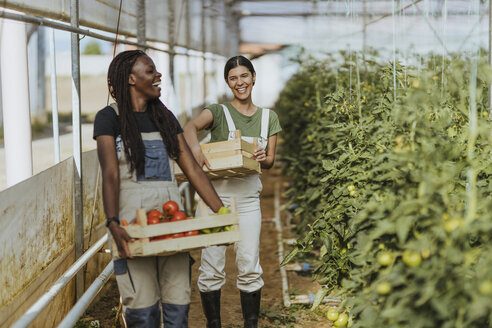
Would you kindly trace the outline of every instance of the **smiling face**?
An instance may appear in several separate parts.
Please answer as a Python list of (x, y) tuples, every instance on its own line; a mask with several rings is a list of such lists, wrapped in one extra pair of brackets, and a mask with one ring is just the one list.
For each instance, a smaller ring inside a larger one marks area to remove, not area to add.
[(227, 79), (227, 83), (234, 95), (234, 97), (240, 100), (244, 100), (248, 99), (251, 95), (253, 84), (255, 81), (255, 73), (252, 74), (248, 68), (244, 66), (240, 65), (231, 69), (228, 73)]
[(136, 61), (129, 76), (129, 81), (130, 89), (134, 96), (143, 98), (146, 101), (161, 97), (161, 89), (160, 87), (162, 74), (158, 72), (151, 58), (145, 55), (141, 55)]

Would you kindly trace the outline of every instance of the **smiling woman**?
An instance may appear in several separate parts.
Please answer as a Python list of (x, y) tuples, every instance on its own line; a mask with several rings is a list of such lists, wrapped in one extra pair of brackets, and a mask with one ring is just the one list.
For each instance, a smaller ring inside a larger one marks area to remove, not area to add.
[[(224, 78), (234, 97), (230, 103), (210, 105), (184, 127), (185, 136), (198, 163), (212, 169), (201, 149), (197, 136), (198, 130), (211, 129), (211, 142), (226, 141), (234, 138), (236, 129), (240, 130), (244, 140), (250, 142), (254, 137), (258, 138), (258, 146), (254, 151), (252, 158), (259, 162), (263, 169), (269, 169), (274, 165), (277, 134), (281, 130), (277, 115), (272, 111), (255, 105), (252, 100), (252, 92), (256, 77), (256, 73), (251, 62), (243, 56), (235, 56), (228, 60), (224, 69)], [(213, 180), (213, 184), (224, 203), (228, 204), (233, 196), (237, 201), (240, 219), (241, 241), (235, 243), (237, 270), (238, 268), (237, 286), (240, 290), (244, 327), (251, 328), (257, 327), (260, 304), (261, 290), (264, 284), (262, 277), (263, 272), (259, 260), (259, 242), (261, 227), (261, 216), (259, 195), (263, 187), (258, 174)], [(207, 327), (221, 327), (220, 306), (221, 287), (225, 284), (225, 246), (214, 246), (203, 249), (198, 284), (201, 295), (202, 305), (207, 321)]]
[(162, 74), (157, 71), (151, 58), (147, 56), (140, 56), (136, 61), (129, 76), (129, 85), (131, 86), (130, 91), (133, 95), (132, 100), (140, 102), (132, 104), (134, 111), (142, 112), (146, 110), (147, 102), (150, 100), (160, 97), (161, 91), (160, 87)]
[(116, 103), (99, 110), (94, 122), (94, 138), (97, 142), (97, 149), (102, 175), (103, 202), (112, 241), (117, 246), (118, 252), (112, 255), (115, 274), (124, 309), (125, 319), (128, 327), (157, 327), (160, 323), (160, 308), (166, 327), (187, 327), (190, 296), (190, 258), (188, 253), (180, 253), (169, 256), (160, 256), (133, 258), (127, 244), (131, 239), (125, 230), (121, 228), (119, 219), (126, 219), (130, 224), (134, 220), (137, 209), (144, 208), (146, 212), (156, 209), (160, 209), (163, 202), (173, 201), (180, 206), (180, 196), (173, 170), (175, 160), (199, 194), (216, 213), (223, 204), (202, 169), (195, 162), (183, 136), (181, 127), (174, 116), (159, 99), (160, 93), (161, 74), (157, 70), (151, 58), (140, 50), (120, 52), (111, 62), (108, 73), (108, 85), (110, 93)]

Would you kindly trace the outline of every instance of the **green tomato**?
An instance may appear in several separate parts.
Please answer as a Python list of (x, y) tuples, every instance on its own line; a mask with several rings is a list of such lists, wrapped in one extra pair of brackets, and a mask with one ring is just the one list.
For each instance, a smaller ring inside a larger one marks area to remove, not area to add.
[(462, 220), (458, 218), (454, 218), (450, 220), (446, 220), (444, 228), (446, 232), (450, 233), (455, 230), (461, 227), (462, 225)]
[(427, 249), (423, 249), (421, 252), (421, 255), (423, 259), (425, 259), (429, 258), (431, 254), (429, 249), (425, 248)]
[(224, 226), (223, 229), (223, 231), (232, 231), (234, 230), (234, 226), (232, 225), (227, 225), (229, 226)]
[(338, 311), (335, 309), (329, 309), (326, 313), (326, 318), (331, 321), (336, 321), (338, 319), (339, 315)]
[(391, 253), (389, 252), (383, 252), (378, 255), (378, 260), (379, 264), (383, 266), (387, 266), (391, 264), (393, 260), (393, 257)]
[(210, 228), (206, 228), (201, 230), (200, 231), (200, 232), (206, 234), (210, 234), (212, 232)]
[(227, 207), (224, 206), (220, 208), (217, 213), (219, 215), (227, 214), (231, 212), (230, 211)]
[(347, 325), (348, 321), (348, 315), (345, 313), (341, 313), (336, 321), (334, 321), (334, 327), (345, 327)]
[(420, 265), (421, 263), (421, 255), (418, 253), (410, 250), (406, 250), (403, 254), (402, 258), (404, 263), (408, 266), (411, 267), (416, 267)]
[(392, 287), (390, 283), (388, 282), (381, 282), (377, 284), (376, 289), (377, 293), (381, 295), (386, 295), (390, 293), (392, 289)]
[(355, 191), (356, 189), (354, 185), (350, 185), (346, 188), (350, 191)]
[(416, 252), (410, 250), (406, 250), (403, 254), (402, 259), (405, 264), (411, 267), (416, 267), (420, 265), (421, 263), (421, 259), (422, 259), (420, 254)]
[(481, 294), (486, 295), (490, 294), (492, 291), (492, 283), (490, 280), (486, 280), (482, 282), (481, 283), (479, 286), (479, 290)]

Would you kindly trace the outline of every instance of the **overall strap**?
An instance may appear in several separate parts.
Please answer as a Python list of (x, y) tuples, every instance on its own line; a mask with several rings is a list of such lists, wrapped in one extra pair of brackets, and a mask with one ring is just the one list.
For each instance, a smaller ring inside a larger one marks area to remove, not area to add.
[(263, 108), (262, 113), (261, 126), (261, 130), (260, 137), (267, 140), (268, 138), (269, 119), (270, 110), (266, 108)]
[(229, 140), (234, 139), (235, 137), (235, 132), (236, 128), (229, 111), (227, 107), (223, 104), (220, 105), (223, 107), (223, 111), (226, 118), (227, 123), (229, 132), (228, 139)]
[(116, 103), (112, 103), (108, 106), (112, 107), (115, 112), (116, 112), (117, 116), (119, 116), (119, 114), (118, 105)]

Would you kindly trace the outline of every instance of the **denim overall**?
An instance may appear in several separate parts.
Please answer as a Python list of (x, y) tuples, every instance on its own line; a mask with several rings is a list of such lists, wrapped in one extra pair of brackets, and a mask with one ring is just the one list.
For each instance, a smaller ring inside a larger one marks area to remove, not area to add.
[[(160, 327), (161, 321), (161, 310), (165, 328), (187, 328), (191, 288), (190, 283), (190, 258), (189, 253), (180, 253), (168, 256), (135, 257), (131, 259), (121, 259), (113, 252), (114, 270), (124, 310), (125, 319), (128, 327)], [(119, 135), (116, 140), (116, 144), (120, 176), (119, 218), (132, 222), (136, 219), (136, 209), (143, 208), (147, 211), (154, 209), (162, 209), (162, 204), (169, 200), (177, 202), (181, 208), (180, 196), (173, 170), (173, 161), (169, 157), (159, 132), (141, 133), (145, 149), (145, 169), (142, 175), (129, 174), (129, 167), (123, 149), (123, 143)], [(112, 104), (113, 109), (118, 113), (117, 104)]]

